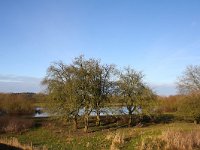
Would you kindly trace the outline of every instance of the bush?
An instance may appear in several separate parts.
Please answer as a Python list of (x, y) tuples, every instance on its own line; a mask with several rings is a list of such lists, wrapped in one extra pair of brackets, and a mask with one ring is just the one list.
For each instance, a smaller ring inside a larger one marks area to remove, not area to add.
[(25, 119), (13, 117), (4, 116), (6, 117), (1, 117), (0, 120), (0, 124), (1, 124), (0, 128), (0, 132), (6, 133), (10, 132), (14, 133), (12, 132), (22, 132), (27, 130), (33, 127), (34, 125), (34, 121), (30, 119)]
[(194, 122), (199, 123), (200, 119), (200, 94), (192, 94), (190, 95), (185, 97), (185, 99), (183, 99), (182, 104), (181, 102), (178, 108), (178, 112), (179, 116), (183, 117), (185, 119), (193, 120)]
[(28, 96), (21, 94), (1, 94), (0, 99), (0, 111), (3, 112), (7, 113), (8, 114), (30, 114), (34, 112), (34, 108), (32, 102)]
[(174, 95), (176, 96), (161, 97), (159, 97), (159, 99), (157, 111), (161, 113), (172, 113), (176, 112), (178, 108), (180, 103), (182, 103), (182, 98), (185, 96), (179, 95)]

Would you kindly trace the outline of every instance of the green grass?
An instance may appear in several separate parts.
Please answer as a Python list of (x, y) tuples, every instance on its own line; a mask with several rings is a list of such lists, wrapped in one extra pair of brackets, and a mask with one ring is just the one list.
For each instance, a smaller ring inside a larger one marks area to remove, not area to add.
[(108, 148), (110, 143), (109, 143), (105, 140), (104, 135), (100, 134), (101, 133), (96, 133), (92, 135), (88, 134), (81, 135), (79, 136), (77, 135), (73, 137), (68, 135), (65, 136), (64, 133), (56, 133), (56, 131), (52, 131), (48, 129), (44, 128), (37, 128), (21, 134), (5, 134), (0, 137), (8, 137), (6, 138), (12, 137), (16, 137), (19, 141), (20, 143), (24, 144), (28, 144), (32, 143), (34, 147), (43, 148), (41, 147), (45, 146), (49, 149), (55, 150), (55, 149), (60, 150), (64, 149), (67, 150), (78, 149), (76, 150), (93, 149), (97, 149), (104, 148), (104, 149)]
[[(110, 146), (112, 142), (112, 139), (108, 140), (106, 138), (107, 135), (116, 133), (116, 131), (115, 130), (109, 131), (98, 131), (90, 133), (84, 133), (80, 131), (70, 134), (66, 132), (68, 131), (63, 130), (58, 132), (58, 129), (53, 128), (55, 129), (50, 128), (50, 129), (43, 127), (39, 127), (30, 130), (26, 132), (19, 134), (4, 134), (0, 136), (3, 137), (14, 137), (18, 138), (19, 141), (24, 144), (28, 144), (32, 143), (34, 145), (33, 146), (41, 148), (41, 147), (45, 146), (51, 150), (56, 150), (54, 149), (61, 150), (63, 149), (68, 150), (94, 150), (105, 149), (103, 150), (109, 149)], [(137, 149), (138, 146), (142, 140), (142, 139), (150, 137), (154, 137), (159, 135), (163, 132), (161, 131), (170, 130), (180, 130), (189, 131), (197, 129), (200, 130), (199, 125), (196, 125), (192, 123), (172, 123), (168, 124), (162, 124), (150, 125), (146, 127), (142, 127), (124, 128), (117, 129), (117, 131), (123, 132), (125, 136), (124, 140), (125, 140), (124, 144), (120, 145), (120, 149), (125, 150), (132, 150)]]
[[(160, 135), (164, 131), (170, 130), (173, 131), (178, 131), (182, 130), (183, 131), (187, 131), (198, 130), (198, 133), (200, 130), (199, 125), (198, 125), (191, 123), (172, 123), (168, 124), (160, 124), (148, 126), (149, 127), (139, 128), (135, 129), (135, 132), (129, 140), (124, 145), (122, 149), (125, 150), (132, 150), (137, 149), (142, 140), (151, 137), (156, 137)], [(131, 129), (129, 129), (129, 132), (131, 132)], [(126, 132), (125, 130), (124, 132)]]

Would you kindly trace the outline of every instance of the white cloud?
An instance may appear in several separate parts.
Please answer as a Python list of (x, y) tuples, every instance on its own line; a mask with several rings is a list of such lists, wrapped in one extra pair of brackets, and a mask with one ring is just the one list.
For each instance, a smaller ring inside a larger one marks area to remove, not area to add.
[(44, 90), (44, 88), (41, 84), (41, 78), (30, 77), (24, 76), (7, 75), (0, 75), (0, 92), (40, 92)]
[(151, 89), (152, 87), (153, 89), (158, 95), (165, 96), (173, 95), (177, 94), (176, 89), (176, 85), (174, 83), (168, 84), (162, 83), (158, 84), (152, 83), (150, 85)]
[[(44, 87), (41, 84), (42, 79), (40, 78), (30, 77), (24, 76), (6, 75), (1, 75), (0, 73), (0, 92), (37, 92), (35, 93), (44, 91)], [(175, 84), (171, 83), (172, 84), (158, 83), (151, 83), (149, 84), (158, 95), (164, 95), (164, 96), (176, 94), (176, 91)]]

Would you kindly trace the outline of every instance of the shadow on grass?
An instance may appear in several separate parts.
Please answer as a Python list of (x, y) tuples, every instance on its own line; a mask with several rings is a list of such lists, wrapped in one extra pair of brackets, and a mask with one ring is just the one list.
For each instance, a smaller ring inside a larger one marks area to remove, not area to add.
[(0, 150), (23, 150), (23, 149), (11, 146), (5, 144), (1, 144), (0, 142)]
[[(94, 116), (89, 117), (89, 124), (88, 133), (92, 133), (102, 131), (113, 131), (121, 128), (125, 128), (128, 127), (129, 116), (127, 115), (113, 115), (111, 116), (100, 116), (100, 126), (96, 126), (96, 117)], [(72, 128), (73, 123), (68, 122), (67, 124), (63, 124), (63, 123), (57, 120), (57, 121), (53, 119), (47, 118), (35, 118), (33, 119), (34, 123), (34, 127), (33, 128), (35, 129), (43, 127), (55, 127), (55, 132), (64, 133), (65, 131), (70, 133), (74, 133), (74, 134), (83, 132), (84, 126), (84, 120), (83, 118), (79, 118), (78, 121), (78, 130), (73, 130)], [(144, 116), (146, 115), (141, 116), (137, 115), (133, 116), (133, 123), (132, 127), (145, 127), (157, 123), (155, 124), (164, 123), (170, 123), (176, 120), (173, 114), (159, 114), (161, 115), (153, 116)]]
[(174, 122), (177, 118), (172, 114), (163, 114), (159, 115), (155, 117), (154, 116), (153, 122), (158, 123), (170, 123)]
[[(122, 128), (124, 128), (128, 127), (128, 123), (129, 117), (128, 115), (119, 115), (115, 116), (105, 116), (107, 117), (101, 116), (101, 126), (95, 126), (95, 122), (94, 117), (92, 120), (94, 121), (91, 121), (90, 126), (91, 131), (94, 132), (104, 130), (114, 130)], [(166, 124), (171, 123), (177, 120), (177, 118), (173, 115), (175, 114), (161, 114), (157, 116), (149, 116), (145, 115), (141, 116), (133, 116), (133, 122), (132, 127), (145, 127), (156, 123), (157, 124), (163, 123)]]

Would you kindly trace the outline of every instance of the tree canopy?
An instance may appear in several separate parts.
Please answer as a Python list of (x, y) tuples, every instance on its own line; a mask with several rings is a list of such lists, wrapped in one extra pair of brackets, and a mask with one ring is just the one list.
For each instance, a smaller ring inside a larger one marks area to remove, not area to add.
[(136, 70), (129, 68), (131, 67), (127, 67), (123, 71), (119, 73), (118, 87), (119, 87), (119, 93), (121, 100), (122, 103), (127, 109), (129, 117), (129, 125), (130, 127), (133, 123), (133, 114), (146, 113), (150, 111), (149, 106), (153, 106), (151, 102), (155, 100), (155, 95), (151, 89), (146, 85), (145, 84), (143, 80), (144, 75), (140, 72), (134, 71)]
[(196, 65), (197, 66), (194, 66), (191, 65), (187, 67), (183, 73), (182, 76), (178, 77), (177, 86), (177, 88), (181, 94), (187, 94), (195, 92), (199, 92), (200, 90), (200, 66)]
[(143, 74), (134, 70), (135, 69), (127, 68), (123, 72), (119, 73), (119, 77), (116, 77), (116, 70), (115, 65), (105, 64), (101, 64), (101, 61), (93, 58), (87, 59), (82, 55), (75, 58), (72, 63), (67, 65), (62, 62), (57, 62), (53, 64), (48, 68), (46, 77), (44, 78), (43, 82), (47, 87), (47, 92), (49, 96), (48, 107), (51, 112), (57, 117), (75, 121), (74, 122), (74, 129), (78, 128), (77, 127), (77, 118), (81, 115), (84, 119), (85, 128), (84, 129), (86, 133), (88, 129), (89, 117), (92, 111), (96, 113), (96, 125), (100, 125), (100, 115), (101, 109), (105, 107), (105, 104), (115, 101), (110, 101), (112, 97), (117, 97), (121, 99), (122, 105), (126, 106), (129, 113), (130, 117), (137, 111), (142, 109), (144, 113), (146, 107), (151, 105), (150, 102), (153, 98), (152, 95), (154, 95), (152, 91), (148, 86), (144, 84), (143, 79)]

